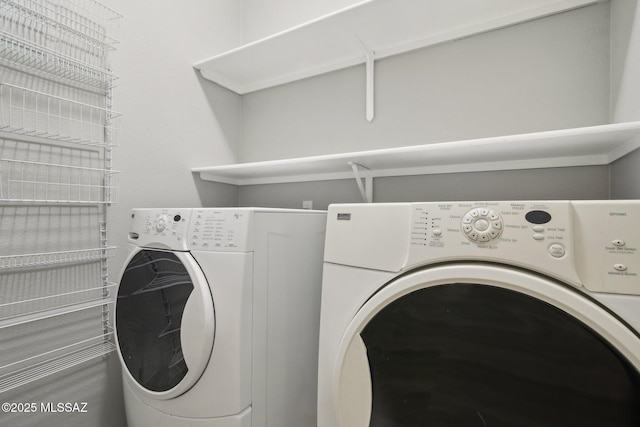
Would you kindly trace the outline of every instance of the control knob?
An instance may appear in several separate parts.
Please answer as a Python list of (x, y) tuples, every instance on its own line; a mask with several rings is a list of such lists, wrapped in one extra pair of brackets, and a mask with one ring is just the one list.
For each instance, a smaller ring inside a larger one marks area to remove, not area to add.
[(501, 235), (504, 225), (501, 217), (494, 211), (488, 208), (474, 208), (467, 212), (462, 218), (461, 229), (466, 238), (475, 243), (485, 243), (496, 239)]
[(161, 232), (165, 230), (167, 226), (168, 220), (168, 219), (166, 215), (162, 215), (156, 220), (155, 227), (157, 232)]

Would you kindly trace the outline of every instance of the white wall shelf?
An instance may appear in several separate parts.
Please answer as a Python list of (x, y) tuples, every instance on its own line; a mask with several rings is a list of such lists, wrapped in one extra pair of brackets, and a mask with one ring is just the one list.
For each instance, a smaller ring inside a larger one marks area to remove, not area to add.
[(532, 20), (595, 3), (598, 0), (535, 0), (529, 1), (487, 0), (483, 1), (455, 0), (426, 1), (422, 0), (367, 0), (312, 21), (198, 62), (193, 65), (204, 77), (240, 94), (254, 91), (333, 71), (374, 60)]
[(249, 163), (193, 168), (192, 172), (197, 173), (205, 180), (237, 185), (248, 185), (343, 179), (353, 178), (356, 169), (365, 178), (463, 172), (527, 169), (597, 165), (607, 165), (640, 147), (640, 121), (615, 124), (496, 137), (356, 152)]

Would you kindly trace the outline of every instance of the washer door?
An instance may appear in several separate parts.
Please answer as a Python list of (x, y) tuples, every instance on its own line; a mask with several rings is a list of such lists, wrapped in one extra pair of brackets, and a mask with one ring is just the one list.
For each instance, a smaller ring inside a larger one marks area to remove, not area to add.
[(116, 304), (116, 334), (119, 355), (129, 377), (141, 392), (159, 399), (168, 399), (178, 396), (188, 390), (198, 381), (209, 361), (213, 346), (215, 329), (213, 300), (209, 286), (200, 268), (189, 253), (144, 249), (139, 249), (131, 255), (122, 276)]
[(333, 382), (336, 409), (341, 427), (449, 425), (480, 426), (604, 426), (640, 426), (640, 338), (610, 313), (583, 295), (558, 283), (513, 269), (477, 264), (459, 264), (421, 270), (394, 280), (376, 294), (356, 313), (340, 345)]

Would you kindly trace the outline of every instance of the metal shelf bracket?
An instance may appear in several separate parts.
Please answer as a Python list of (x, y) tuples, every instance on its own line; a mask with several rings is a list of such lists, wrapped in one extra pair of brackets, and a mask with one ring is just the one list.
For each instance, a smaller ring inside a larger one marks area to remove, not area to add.
[(360, 38), (358, 38), (363, 49), (365, 56), (366, 78), (366, 118), (370, 123), (374, 118), (374, 73), (375, 63), (374, 52), (364, 44)]
[(364, 202), (368, 203), (372, 203), (373, 199), (373, 178), (371, 170), (357, 163), (353, 162), (348, 162), (348, 165), (351, 166), (355, 179)]

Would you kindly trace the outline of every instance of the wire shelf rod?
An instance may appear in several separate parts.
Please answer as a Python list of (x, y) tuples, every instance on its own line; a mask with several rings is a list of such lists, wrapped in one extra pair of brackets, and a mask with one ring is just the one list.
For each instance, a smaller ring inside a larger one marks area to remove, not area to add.
[(74, 313), (109, 304), (115, 303), (115, 301), (103, 297), (94, 300), (78, 304), (64, 305), (53, 309), (40, 311), (9, 318), (4, 320), (0, 320), (0, 329), (4, 329), (48, 319)]
[[(26, 358), (0, 366), (0, 373), (7, 371), (13, 371), (13, 372), (22, 370), (26, 367), (32, 366), (38, 363), (38, 359), (43, 359), (49, 357), (55, 358), (61, 355), (55, 356), (58, 353), (70, 353), (78, 350), (78, 347), (86, 348), (86, 345), (96, 341), (102, 342), (107, 341), (112, 337), (114, 330), (112, 326), (108, 326), (106, 332), (98, 336), (93, 337), (71, 344), (51, 350)], [(7, 374), (0, 374), (0, 379)]]
[(23, 370), (0, 379), (0, 394), (18, 387), (46, 377), (53, 374), (57, 373), (93, 359), (107, 355), (116, 349), (115, 345), (109, 342), (105, 342), (91, 346), (68, 355)]
[(94, 90), (105, 92), (113, 86), (117, 77), (108, 70), (76, 59), (62, 53), (31, 42), (4, 31), (0, 30), (0, 60), (31, 72), (40, 72), (46, 74), (54, 80), (59, 79), (81, 85)]
[(64, 4), (69, 10), (98, 22), (102, 21), (106, 22), (120, 19), (124, 16), (105, 5), (95, 0), (66, 0), (62, 1), (58, 0), (57, 3)]
[(18, 305), (22, 304), (33, 303), (39, 301), (44, 301), (56, 298), (76, 295), (84, 293), (97, 291), (101, 291), (105, 289), (112, 289), (118, 285), (111, 282), (108, 286), (102, 286), (86, 289), (84, 289), (57, 294), (40, 297), (17, 301), (12, 302), (0, 303), (0, 308), (5, 307), (9, 307)]
[(49, 28), (59, 30), (60, 32), (86, 44), (91, 47), (103, 50), (115, 50), (115, 46), (120, 43), (112, 38), (107, 36), (104, 27), (97, 25), (92, 25), (91, 21), (80, 22), (76, 17), (72, 17), (67, 13), (61, 13), (42, 3), (32, 0), (3, 0), (3, 4), (10, 8), (13, 13), (28, 19), (36, 23), (43, 24)]
[(77, 263), (98, 261), (106, 257), (112, 257), (115, 253), (116, 247), (108, 247), (104, 248), (98, 248), (64, 251), (40, 253), (0, 256), (0, 271), (11, 269), (24, 269)]
[(108, 204), (117, 202), (118, 190), (117, 181), (114, 176), (118, 171), (108, 169), (74, 166), (0, 158), (0, 201), (9, 202), (54, 203)]
[[(0, 131), (22, 135), (38, 137), (65, 142), (102, 147), (114, 145), (113, 135), (115, 120), (122, 115), (106, 108), (88, 104), (5, 83), (0, 83)], [(111, 141), (105, 141), (105, 135), (109, 135)]]

